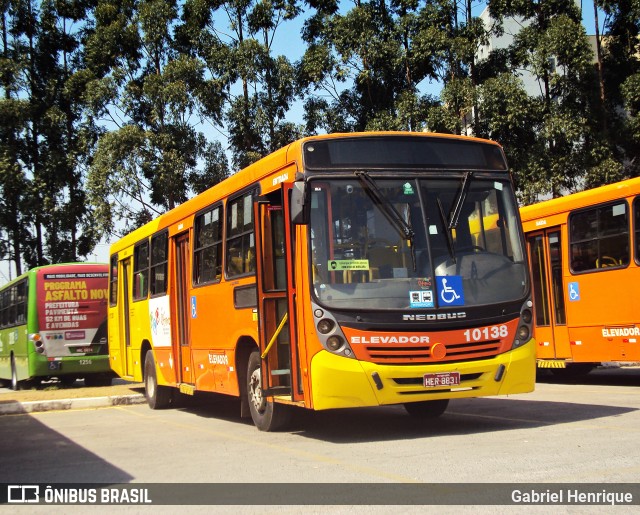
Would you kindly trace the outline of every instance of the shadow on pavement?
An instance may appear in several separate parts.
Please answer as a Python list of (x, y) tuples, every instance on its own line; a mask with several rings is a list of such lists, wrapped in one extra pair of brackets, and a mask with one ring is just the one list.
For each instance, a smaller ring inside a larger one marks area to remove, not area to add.
[[(131, 481), (133, 477), (38, 421), (35, 417), (28, 415), (0, 417), (0, 454), (2, 461), (0, 468), (0, 483), (18, 484), (49, 483), (56, 483), (56, 478), (64, 478), (64, 482), (75, 483), (86, 483), (89, 476), (92, 483), (126, 483)], [(91, 432), (91, 426), (86, 429)]]

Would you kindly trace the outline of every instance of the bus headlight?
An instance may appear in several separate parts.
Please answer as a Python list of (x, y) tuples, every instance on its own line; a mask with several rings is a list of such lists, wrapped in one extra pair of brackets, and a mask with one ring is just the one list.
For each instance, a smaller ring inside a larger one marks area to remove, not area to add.
[(520, 313), (520, 322), (512, 345), (512, 349), (515, 349), (527, 343), (531, 339), (532, 331), (532, 319), (533, 321), (532, 304), (528, 299), (523, 306)]
[(325, 318), (321, 320), (320, 320), (317, 325), (318, 331), (322, 334), (327, 334), (331, 332), (335, 326), (335, 324), (332, 320)]
[(530, 332), (528, 327), (524, 325), (521, 325), (518, 329), (517, 335), (517, 339), (521, 340), (521, 341), (525, 342), (529, 340)]
[(335, 335), (330, 337), (329, 337), (326, 342), (328, 348), (334, 352), (338, 350), (342, 347), (344, 340), (340, 337)]
[(355, 356), (345, 336), (336, 320), (331, 313), (316, 305), (312, 304), (316, 327), (316, 334), (324, 349), (332, 353), (345, 357), (354, 359)]

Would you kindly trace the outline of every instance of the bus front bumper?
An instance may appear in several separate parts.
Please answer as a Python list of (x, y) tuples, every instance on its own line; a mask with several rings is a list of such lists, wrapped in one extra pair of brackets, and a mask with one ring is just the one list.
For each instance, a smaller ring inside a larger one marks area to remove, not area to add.
[(69, 375), (73, 375), (79, 377), (83, 377), (88, 374), (103, 373), (112, 373), (108, 355), (97, 355), (76, 357), (74, 356), (66, 356), (63, 358), (48, 358), (44, 356), (38, 355), (37, 359), (33, 359), (31, 363), (30, 377), (44, 377), (51, 376), (56, 377)]
[[(526, 344), (516, 349), (487, 360), (447, 364), (395, 366), (375, 364), (342, 357), (323, 351), (314, 356), (311, 363), (312, 395), (313, 409), (317, 410), (398, 404), (416, 401), (465, 398), (533, 392), (535, 384), (535, 343), (533, 339)], [(460, 385), (453, 387), (425, 388), (423, 379), (426, 374), (442, 373), (460, 372)]]

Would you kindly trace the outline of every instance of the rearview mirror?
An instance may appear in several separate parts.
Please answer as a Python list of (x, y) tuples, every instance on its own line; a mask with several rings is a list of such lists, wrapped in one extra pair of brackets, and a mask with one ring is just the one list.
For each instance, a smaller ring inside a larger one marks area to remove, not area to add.
[(290, 208), (291, 220), (292, 224), (297, 225), (304, 225), (308, 223), (308, 212), (306, 200), (306, 183), (303, 181), (295, 181), (293, 185), (291, 196)]

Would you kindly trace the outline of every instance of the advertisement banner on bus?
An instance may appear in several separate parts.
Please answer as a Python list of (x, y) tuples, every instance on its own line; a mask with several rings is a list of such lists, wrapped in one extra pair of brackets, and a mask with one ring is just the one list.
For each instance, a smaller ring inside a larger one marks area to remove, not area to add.
[(55, 271), (41, 271), (37, 283), (37, 292), (40, 335), (47, 343), (48, 348), (58, 350), (53, 354), (60, 355), (75, 354), (79, 355), (96, 353), (98, 348), (91, 345), (100, 343), (101, 338), (106, 337), (106, 304), (108, 296), (108, 274), (104, 266), (88, 267), (86, 271), (78, 272), (77, 268), (72, 272), (65, 272), (63, 268)]

